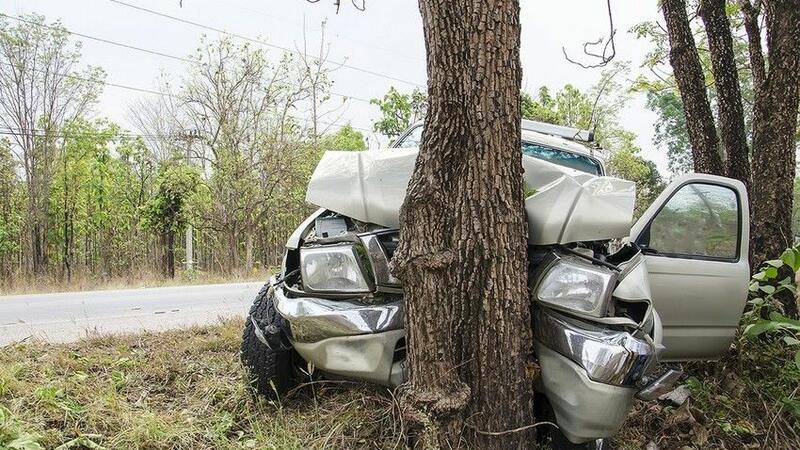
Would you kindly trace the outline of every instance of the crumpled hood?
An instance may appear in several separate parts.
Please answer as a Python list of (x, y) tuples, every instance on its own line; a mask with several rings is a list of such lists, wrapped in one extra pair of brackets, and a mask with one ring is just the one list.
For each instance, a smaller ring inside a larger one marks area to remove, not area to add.
[[(534, 190), (534, 194), (526, 198), (525, 207), (529, 225), (529, 243), (541, 245), (628, 237), (632, 220), (635, 197), (635, 183), (617, 178), (588, 174), (521, 154), (526, 186)], [(355, 152), (343, 151), (327, 151), (314, 171), (308, 186), (306, 200), (316, 205), (362, 221), (394, 228), (399, 227), (399, 211), (404, 199), (408, 182), (413, 171), (418, 149), (406, 148)]]

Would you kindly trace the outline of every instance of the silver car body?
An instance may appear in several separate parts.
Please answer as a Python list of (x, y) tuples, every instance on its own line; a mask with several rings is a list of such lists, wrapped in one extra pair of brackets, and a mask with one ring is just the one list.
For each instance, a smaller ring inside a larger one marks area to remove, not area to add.
[[(522, 155), (526, 185), (536, 191), (525, 200), (532, 246), (623, 238), (645, 249), (626, 262), (612, 295), (615, 302), (640, 303), (645, 312), (640, 322), (614, 317), (583, 317), (541, 306), (536, 310), (534, 347), (542, 370), (541, 387), (551, 404), (562, 432), (573, 442), (584, 442), (614, 434), (624, 421), (635, 394), (658, 392), (658, 382), (643, 388), (644, 376), (660, 360), (718, 359), (731, 342), (745, 303), (749, 273), (747, 251), (749, 216), (746, 190), (737, 180), (692, 173), (675, 179), (631, 228), (635, 190), (632, 182), (596, 174), (588, 174)], [(404, 359), (396, 356), (404, 341), (402, 297), (376, 303), (361, 297), (331, 299), (292, 291), (291, 287), (275, 281), (271, 293), (277, 309), (290, 325), (292, 345), (303, 358), (327, 373), (392, 386), (402, 383), (405, 375)], [(403, 292), (388, 270), (388, 257), (376, 243), (378, 234), (397, 228), (399, 211), (418, 151), (415, 147), (361, 152), (327, 152), (313, 175), (307, 193), (307, 201), (322, 207), (299, 226), (286, 243), (290, 252), (298, 249), (317, 218), (331, 211), (382, 227), (358, 235), (373, 268), (376, 292), (382, 294)], [(657, 234), (670, 224), (693, 225), (699, 219), (704, 223), (680, 249), (711, 243), (727, 252), (721, 256), (661, 251), (652, 244), (669, 247), (669, 240)], [(597, 158), (596, 151), (562, 138), (524, 131), (522, 140)], [(718, 223), (728, 225), (721, 244)], [(730, 233), (735, 216), (735, 237)], [(670, 372), (661, 379), (676, 378)], [(683, 213), (692, 215), (681, 223)], [(708, 227), (709, 237), (701, 234)]]

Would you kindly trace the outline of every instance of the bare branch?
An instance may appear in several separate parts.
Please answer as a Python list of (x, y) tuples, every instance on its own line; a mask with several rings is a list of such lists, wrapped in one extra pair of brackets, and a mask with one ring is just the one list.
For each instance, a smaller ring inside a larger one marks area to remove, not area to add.
[[(361, 0), (360, 5), (357, 0), (351, 0), (353, 7), (358, 10), (363, 12), (366, 8), (366, 0)], [(336, 13), (338, 14), (341, 4), (341, 0), (332, 0), (335, 7)], [(317, 3), (321, 0), (306, 0), (310, 3)]]
[[(603, 36), (594, 41), (590, 41), (583, 44), (583, 51), (585, 55), (594, 58), (599, 59), (599, 62), (592, 64), (583, 63), (573, 59), (568, 55), (565, 47), (562, 47), (562, 52), (566, 60), (585, 69), (603, 67), (609, 64), (616, 55), (615, 40), (616, 30), (613, 23), (613, 16), (611, 8), (611, 0), (607, 0), (607, 8), (610, 31), (607, 41)], [(591, 47), (598, 46), (604, 43), (601, 54), (589, 49)]]

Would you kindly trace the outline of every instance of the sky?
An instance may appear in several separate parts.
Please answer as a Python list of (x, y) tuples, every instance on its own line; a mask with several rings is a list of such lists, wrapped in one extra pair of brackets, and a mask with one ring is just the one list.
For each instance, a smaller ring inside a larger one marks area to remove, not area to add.
[[(316, 4), (305, 0), (184, 0), (181, 7), (178, 0), (2, 0), (0, 12), (12, 16), (34, 13), (43, 14), (49, 23), (58, 19), (71, 31), (177, 56), (185, 56), (194, 52), (204, 34), (212, 39), (219, 37), (218, 33), (128, 7), (120, 2), (142, 7), (225, 31), (261, 40), (278, 47), (301, 49), (305, 37), (310, 46), (319, 45), (321, 25), (324, 20), (329, 62), (345, 63), (331, 74), (335, 92), (361, 99), (380, 97), (392, 86), (409, 93), (415, 86), (425, 86), (425, 52), (420, 14), (416, 0), (366, 0), (364, 12), (354, 8), (349, 0), (343, 0), (338, 15), (333, 5), (334, 0), (319, 0)], [(523, 89), (533, 93), (544, 84), (555, 91), (568, 82), (584, 90), (596, 83), (602, 69), (584, 69), (566, 61), (562, 53), (562, 45), (575, 58), (580, 56), (582, 44), (608, 34), (606, 2), (602, 0), (573, 0), (547, 1), (521, 0)], [(177, 79), (187, 63), (77, 37), (83, 42), (83, 62), (105, 68), (107, 82), (154, 90), (161, 75)], [(629, 31), (634, 24), (658, 17), (657, 1), (621, 0), (612, 3), (616, 40), (616, 61), (631, 61), (632, 71), (619, 81), (632, 80), (647, 50), (646, 42), (636, 39)], [(654, 161), (663, 174), (668, 174), (666, 154), (651, 143), (656, 115), (645, 108), (643, 96), (634, 97), (621, 115), (621, 125), (637, 134), (637, 143), (643, 150), (643, 156)], [(334, 97), (329, 106), (336, 111), (324, 119), (338, 124), (351, 123), (355, 127), (369, 130), (379, 114), (378, 108), (362, 100)], [(128, 118), (128, 111), (134, 100), (148, 94), (106, 86), (95, 112), (98, 117), (106, 117), (136, 132)], [(273, 47), (265, 48), (276, 57), (281, 51)]]

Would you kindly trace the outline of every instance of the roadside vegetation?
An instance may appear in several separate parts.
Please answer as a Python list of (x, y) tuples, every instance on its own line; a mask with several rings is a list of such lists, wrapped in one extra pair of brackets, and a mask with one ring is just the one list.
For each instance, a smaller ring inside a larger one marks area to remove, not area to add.
[[(216, 326), (191, 328), (155, 334), (89, 338), (73, 344), (53, 345), (31, 342), (0, 349), (0, 449), (28, 450), (49, 449), (314, 449), (404, 448), (403, 425), (393, 393), (384, 388), (342, 381), (318, 381), (301, 386), (280, 402), (269, 403), (252, 395), (238, 357), (242, 320), (228, 320)], [(754, 339), (743, 338), (722, 362), (686, 364), (690, 397), (680, 406), (668, 402), (638, 403), (614, 444), (623, 449), (661, 448), (753, 448), (800, 449), (800, 370), (794, 362), (794, 348), (781, 337), (768, 335)]]
[(12, 279), (0, 287), (0, 296), (64, 292), (166, 287), (173, 286), (215, 284), (261, 281), (268, 279), (275, 272), (275, 268), (255, 268), (249, 273), (240, 272), (225, 274), (195, 270), (191, 271), (179, 270), (174, 278), (164, 277), (160, 272), (142, 271), (137, 271), (113, 277), (104, 277), (99, 275), (85, 274), (74, 276), (68, 281), (58, 276), (45, 276), (38, 278), (21, 277)]
[[(72, 344), (52, 345), (39, 342), (25, 342), (0, 349), (0, 449), (27, 450), (52, 449), (180, 449), (403, 448), (405, 432), (394, 393), (384, 388), (345, 381), (308, 381), (278, 402), (266, 402), (251, 393), (238, 357), (243, 321), (235, 318), (213, 326), (127, 336), (91, 337)], [(753, 278), (748, 309), (742, 321), (742, 331), (728, 355), (718, 362), (684, 364), (687, 377), (681, 389), (689, 393), (685, 401), (638, 402), (614, 443), (620, 449), (737, 448), (800, 449), (800, 323), (783, 315), (783, 295), (795, 296), (795, 277), (800, 266), (800, 246), (786, 250), (778, 259), (768, 261)]]
[(0, 349), (0, 449), (28, 450), (45, 449), (232, 449), (389, 448), (402, 446), (400, 424), (396, 417), (396, 405), (391, 395), (380, 388), (345, 382), (312, 383), (299, 388), (280, 403), (268, 403), (252, 395), (238, 357), (242, 326), (242, 320), (230, 320), (216, 326), (133, 336), (92, 338), (73, 344), (52, 346), (38, 343), (25, 343)]

